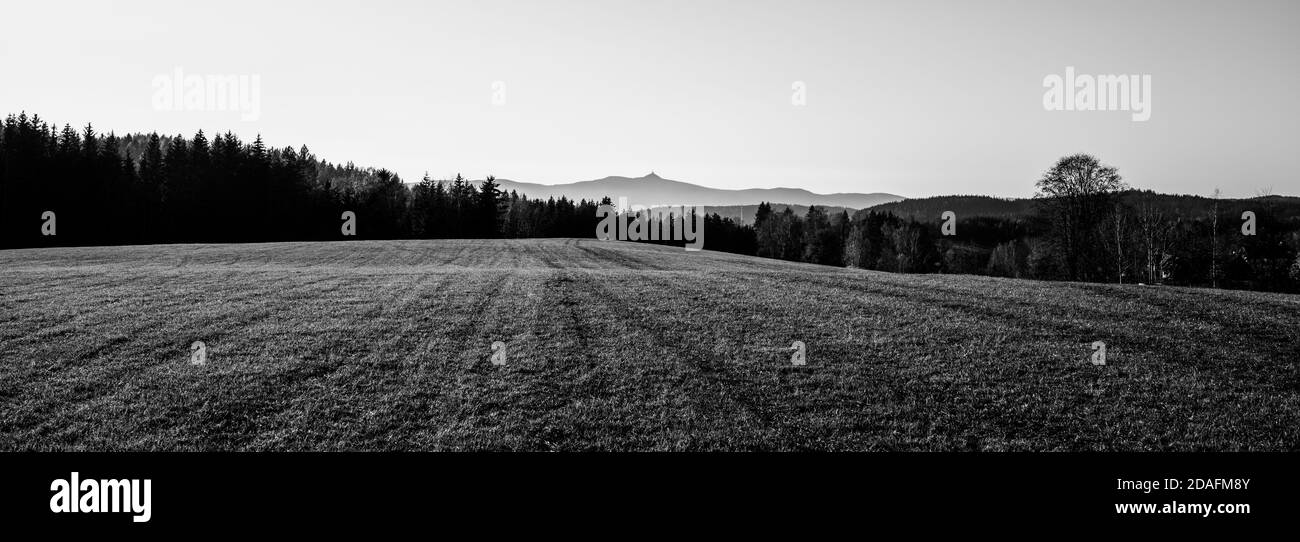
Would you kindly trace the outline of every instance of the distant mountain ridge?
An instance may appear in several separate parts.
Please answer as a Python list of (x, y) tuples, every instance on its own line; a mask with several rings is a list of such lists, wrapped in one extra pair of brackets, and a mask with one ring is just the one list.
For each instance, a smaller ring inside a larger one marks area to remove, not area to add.
[(803, 189), (789, 188), (718, 189), (663, 178), (652, 172), (642, 177), (613, 176), (594, 180), (552, 185), (497, 179), (503, 191), (515, 191), (532, 199), (541, 199), (565, 197), (572, 200), (599, 200), (606, 196), (616, 199), (625, 196), (632, 205), (701, 205), (713, 207), (754, 206), (764, 202), (803, 206), (812, 205), (856, 209), (860, 209), (905, 199), (900, 196), (884, 193), (849, 193), (817, 194)]

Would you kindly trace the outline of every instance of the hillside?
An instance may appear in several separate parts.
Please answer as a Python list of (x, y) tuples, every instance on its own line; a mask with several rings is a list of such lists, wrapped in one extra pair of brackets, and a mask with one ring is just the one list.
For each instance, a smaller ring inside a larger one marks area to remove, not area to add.
[[(946, 211), (952, 211), (962, 218), (984, 217), (1001, 218), (1021, 218), (1034, 214), (1037, 202), (1031, 198), (1002, 198), (968, 195), (954, 195), (912, 199), (880, 204), (868, 209), (872, 211), (889, 212), (902, 217), (923, 220), (935, 219)], [(1121, 200), (1124, 204), (1135, 207), (1149, 203), (1172, 215), (1186, 217), (1202, 217), (1211, 214), (1216, 203), (1213, 198), (1193, 195), (1160, 194), (1147, 191), (1132, 190), (1121, 194)], [(1219, 209), (1222, 216), (1240, 215), (1241, 211), (1271, 209), (1279, 216), (1300, 217), (1300, 197), (1286, 196), (1268, 196), (1264, 197), (1235, 199), (1225, 198), (1218, 200)]]
[[(742, 206), (714, 206), (706, 208), (709, 214), (717, 214), (721, 217), (730, 218), (743, 225), (752, 225), (759, 205), (744, 205)], [(774, 213), (780, 213), (789, 207), (797, 216), (805, 216), (810, 206), (802, 205), (772, 204)], [(835, 215), (846, 211), (851, 215), (857, 210), (850, 208), (835, 206), (818, 206), (821, 210), (829, 215)]]
[[(1300, 297), (1277, 294), (1014, 280), (971, 276), (899, 275), (637, 244), (577, 239), (381, 241), (19, 249), (0, 253), (0, 450), (1295, 450), (1300, 444), (1300, 393), (1296, 361)], [(1099, 368), (1088, 362), (1094, 340), (1108, 344), (1108, 364)], [(792, 367), (788, 348), (795, 340), (806, 343), (807, 366)], [(195, 341), (205, 342), (206, 364), (189, 363)], [(506, 365), (489, 363), (496, 341), (506, 344)]]
[(952, 211), (962, 218), (975, 217), (1015, 218), (1032, 214), (1037, 203), (1032, 199), (999, 198), (987, 196), (962, 195), (910, 199), (884, 203), (865, 210), (892, 213), (901, 217), (922, 220), (937, 219), (944, 211)]

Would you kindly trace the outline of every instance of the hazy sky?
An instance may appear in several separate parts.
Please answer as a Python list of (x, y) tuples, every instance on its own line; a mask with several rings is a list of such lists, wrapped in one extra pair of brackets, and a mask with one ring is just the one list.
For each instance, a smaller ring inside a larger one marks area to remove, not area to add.
[[(1060, 155), (1086, 151), (1119, 168), (1130, 184), (1163, 192), (1209, 194), (1217, 185), (1229, 196), (1250, 196), (1270, 187), (1274, 193), (1300, 195), (1300, 1), (1149, 2), (823, 1), (358, 1), (70, 2), (5, 0), (0, 46), (0, 112), (33, 111), (53, 121), (108, 130), (186, 134), (231, 130), (250, 142), (259, 132), (272, 147), (308, 145), (321, 158), (393, 169), (405, 178), (494, 175), (520, 181), (555, 183), (648, 173), (718, 188), (797, 186), (817, 192), (889, 192), (912, 197), (956, 193), (1029, 196), (1034, 182)], [(1080, 74), (1151, 75), (1151, 120), (1134, 123), (1127, 111), (1045, 111), (1043, 78), (1069, 66)], [(156, 111), (154, 79), (180, 68), (187, 75), (257, 75), (260, 80), (260, 117), (252, 122), (231, 111)], [(805, 84), (806, 106), (792, 105), (794, 82)]]

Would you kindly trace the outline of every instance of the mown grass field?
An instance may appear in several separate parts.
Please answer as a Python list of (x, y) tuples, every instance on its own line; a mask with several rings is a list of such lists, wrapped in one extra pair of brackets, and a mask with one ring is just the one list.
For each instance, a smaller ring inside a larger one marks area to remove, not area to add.
[[(626, 243), (557, 239), (301, 243), (38, 249), (0, 252), (0, 450), (1297, 450), (1300, 446), (1300, 296), (1240, 292), (1025, 281), (963, 276), (895, 275)], [(793, 368), (787, 348), (796, 340), (806, 342), (808, 366)], [(1091, 342), (1108, 344), (1108, 366), (1090, 365)], [(196, 340), (207, 344), (207, 364), (191, 365), (189, 345)], [(507, 365), (490, 364), (492, 342), (507, 342)]]

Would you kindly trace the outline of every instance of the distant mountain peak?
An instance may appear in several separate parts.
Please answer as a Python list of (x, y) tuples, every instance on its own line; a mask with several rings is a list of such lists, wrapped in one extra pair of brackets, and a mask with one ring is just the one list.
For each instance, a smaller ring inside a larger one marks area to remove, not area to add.
[(659, 176), (652, 170), (649, 174), (643, 177), (643, 179), (652, 180), (662, 180), (663, 178)]

